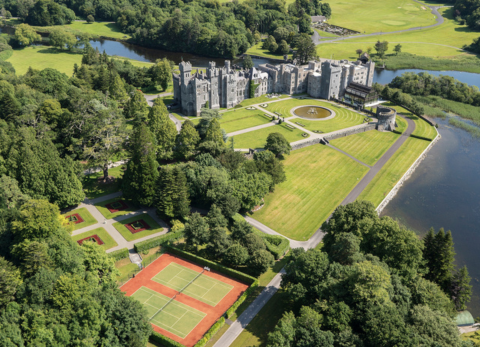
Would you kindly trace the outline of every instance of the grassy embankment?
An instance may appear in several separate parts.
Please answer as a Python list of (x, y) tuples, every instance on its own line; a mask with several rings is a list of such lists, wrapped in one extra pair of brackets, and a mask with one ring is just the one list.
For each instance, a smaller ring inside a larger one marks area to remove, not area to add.
[(284, 235), (297, 240), (308, 240), (314, 233), (368, 171), (368, 168), (356, 162), (352, 159), (331, 148), (319, 145), (308, 147), (294, 151), (284, 161), (287, 180), (276, 187), (275, 192), (265, 197), (265, 206), (260, 210), (254, 213), (252, 217)]
[(118, 245), (115, 241), (103, 227), (99, 227), (99, 228), (85, 232), (81, 234), (72, 237), (72, 241), (77, 241), (91, 236), (96, 235), (105, 243), (100, 246), (106, 250), (117, 246)]
[[(142, 214), (123, 220), (124, 221), (114, 223), (113, 225), (127, 241), (133, 241), (144, 237), (150, 235), (161, 232), (165, 229), (159, 225), (154, 219), (147, 214)], [(150, 228), (139, 232), (133, 233), (129, 231), (125, 225), (139, 220), (144, 220), (150, 227)]]
[(305, 133), (297, 128), (293, 129), (288, 128), (285, 124), (278, 124), (272, 126), (252, 131), (238, 135), (235, 135), (234, 138), (235, 148), (240, 148), (244, 149), (249, 148), (263, 148), (266, 142), (268, 135), (275, 132), (282, 134), (289, 143), (304, 139), (309, 137), (309, 134), (306, 138), (301, 135)]
[(98, 223), (98, 222), (90, 213), (87, 209), (88, 208), (80, 208), (68, 212), (62, 215), (66, 217), (75, 214), (79, 214), (79, 215), (83, 220), (83, 222), (76, 224), (73, 222), (69, 223), (70, 230), (76, 230), (87, 227), (94, 224)]
[[(446, 20), (442, 25), (431, 28), (408, 32), (342, 40), (334, 43), (326, 43), (317, 46), (317, 51), (320, 57), (330, 57), (334, 55), (335, 59), (343, 59), (356, 60), (357, 56), (355, 52), (358, 48), (366, 51), (368, 47), (373, 47), (378, 40), (385, 40), (389, 42), (389, 49), (385, 61), (386, 67), (390, 69), (411, 68), (438, 70), (456, 70), (474, 72), (480, 72), (480, 59), (474, 55), (463, 51), (462, 46), (471, 44), (473, 40), (478, 37), (480, 33), (473, 31), (465, 25), (458, 24), (453, 18), (453, 9), (448, 8), (438, 10)], [(402, 53), (397, 56), (393, 52), (394, 46), (399, 43), (402, 45)], [(373, 58), (377, 59), (374, 53)]]

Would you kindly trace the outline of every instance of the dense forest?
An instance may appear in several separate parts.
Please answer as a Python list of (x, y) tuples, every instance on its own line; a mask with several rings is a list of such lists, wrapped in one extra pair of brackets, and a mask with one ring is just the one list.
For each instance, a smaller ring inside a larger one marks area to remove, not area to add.
[(430, 230), (422, 242), (413, 231), (401, 227), (396, 221), (388, 217), (379, 218), (373, 205), (368, 202), (357, 202), (344, 206), (338, 207), (331, 219), (321, 227), (326, 232), (323, 249), (312, 250), (294, 249), (290, 261), (285, 268), (286, 272), (282, 279), (282, 287), (286, 295), (286, 305), (292, 309), (285, 313), (269, 337), (268, 347), (322, 346), (326, 347), (397, 346), (463, 347), (473, 346), (473, 342), (462, 341), (453, 320), (457, 309), (463, 309), (470, 298), (471, 290), (467, 268), (454, 270), (453, 240), (450, 232)]
[(297, 0), (287, 8), (284, 1), (280, 0), (259, 1), (255, 0), (229, 2), (221, 4), (215, 1), (139, 1), (134, 2), (120, 1), (79, 1), (71, 0), (63, 1), (41, 0), (35, 2), (3, 0), (0, 4), (14, 16), (18, 16), (27, 23), (31, 25), (41, 26), (70, 23), (75, 17), (90, 18), (103, 21), (115, 21), (124, 33), (131, 34), (135, 42), (142, 45), (173, 51), (189, 52), (216, 57), (233, 57), (244, 52), (251, 46), (260, 41), (260, 33), (267, 33), (271, 35), (279, 28), (285, 28), (288, 32), (287, 43), (291, 42), (295, 33), (310, 32), (310, 15), (331, 15), (330, 6), (317, 0), (311, 1)]

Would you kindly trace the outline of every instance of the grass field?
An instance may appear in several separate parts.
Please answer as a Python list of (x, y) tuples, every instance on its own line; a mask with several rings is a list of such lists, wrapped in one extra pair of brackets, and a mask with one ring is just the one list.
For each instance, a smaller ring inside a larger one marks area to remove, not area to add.
[[(282, 54), (272, 53), (267, 50), (262, 48), (263, 43), (261, 42), (255, 45), (254, 45), (248, 49), (245, 53), (251, 55), (275, 59), (278, 59), (283, 60), (283, 57), (284, 58)], [(290, 59), (293, 55), (289, 54), (288, 54)]]
[(73, 214), (79, 214), (80, 216), (83, 220), (83, 222), (76, 224), (72, 222), (70, 224), (71, 230), (76, 230), (95, 224), (99, 222), (90, 214), (90, 212), (86, 209), (88, 208), (79, 208), (64, 214), (62, 215), (66, 217)]
[(266, 142), (266, 140), (269, 134), (275, 132), (281, 133), (289, 142), (294, 142), (305, 138), (302, 135), (303, 131), (296, 129), (293, 130), (288, 128), (283, 124), (279, 125), (276, 125), (234, 136), (235, 148), (263, 148)]
[[(433, 139), (436, 137), (437, 133), (435, 128), (422, 119), (416, 116), (409, 111), (403, 108), (392, 103), (388, 102), (383, 104), (386, 106), (391, 107), (396, 109), (398, 113), (400, 113), (411, 119), (415, 122), (416, 126), (415, 131), (411, 134), (414, 135), (424, 137), (429, 139)], [(401, 118), (397, 116), (397, 119)]]
[[(141, 214), (113, 224), (113, 225), (122, 235), (127, 241), (132, 241), (150, 235), (164, 231), (162, 227), (151, 217), (147, 214)], [(151, 228), (139, 232), (133, 233), (129, 231), (125, 225), (139, 220), (144, 220)]]
[(83, 188), (87, 198), (91, 199), (116, 192), (120, 190), (121, 182), (121, 178), (123, 174), (123, 166), (117, 166), (117, 167), (109, 169), (109, 176), (112, 176), (116, 178), (114, 182), (107, 184), (99, 183), (97, 178), (103, 177), (103, 172), (101, 171), (90, 175), (84, 176), (82, 182)]
[(281, 99), (290, 97), (290, 95), (288, 95), (282, 94), (275, 98), (270, 98), (265, 95), (263, 95), (259, 97), (248, 99), (243, 100), (239, 105), (239, 106), (244, 107), (249, 106), (255, 104), (264, 103), (273, 101)]
[(97, 235), (104, 243), (104, 244), (100, 246), (102, 247), (106, 250), (117, 246), (118, 245), (115, 241), (108, 233), (103, 227), (101, 227), (96, 229), (82, 233), (78, 235), (73, 236), (71, 240), (76, 241), (95, 235)]
[[(385, 40), (389, 42), (389, 50), (387, 54), (393, 53), (394, 46), (399, 42), (402, 46), (402, 52), (436, 58), (445, 58), (450, 59), (455, 56), (473, 56), (461, 50), (462, 46), (471, 44), (473, 40), (479, 36), (478, 32), (473, 31), (465, 25), (459, 25), (453, 18), (453, 9), (439, 9), (446, 21), (441, 25), (436, 27), (403, 33), (349, 39), (334, 43), (326, 43), (317, 46), (317, 52), (321, 57), (330, 58), (333, 54), (336, 59), (345, 59), (356, 60), (358, 57), (355, 52), (358, 48), (366, 51), (368, 47), (373, 47), (375, 42), (379, 40)], [(352, 16), (356, 16), (358, 13), (352, 12)], [(379, 9), (384, 10), (381, 6)]]
[(374, 130), (364, 132), (330, 141), (332, 145), (350, 154), (368, 165), (373, 166), (388, 149), (401, 135), (390, 132), (382, 132)]
[(265, 197), (265, 206), (259, 211), (254, 213), (252, 217), (287, 237), (299, 240), (307, 240), (314, 233), (368, 171), (367, 168), (335, 150), (325, 146), (316, 145), (294, 151), (284, 162), (287, 181), (277, 185), (275, 192)]
[(220, 120), (221, 126), (228, 133), (264, 124), (269, 123), (272, 119), (269, 117), (265, 116), (263, 111), (258, 109), (252, 110), (248, 110), (244, 108), (239, 109), (235, 109), (231, 111), (221, 113), (222, 119)]
[(127, 34), (121, 32), (120, 27), (116, 23), (102, 22), (87, 23), (86, 21), (75, 21), (70, 24), (55, 26), (38, 27), (34, 27), (37, 31), (42, 32), (48, 32), (55, 28), (61, 27), (65, 30), (74, 33), (74, 34), (87, 33), (93, 38), (98, 38), (102, 36), (115, 39), (122, 39), (126, 40), (131, 38), (131, 35)]
[(346, 108), (336, 106), (333, 104), (312, 99), (307, 99), (303, 100), (297, 99), (291, 99), (268, 104), (266, 109), (271, 112), (278, 112), (287, 118), (294, 115), (290, 113), (291, 109), (298, 106), (307, 105), (314, 105), (323, 106), (332, 110), (337, 114), (334, 118), (326, 120), (308, 120), (301, 118), (295, 119), (291, 119), (292, 122), (298, 121), (306, 126), (304, 128), (312, 131), (315, 130), (319, 130), (326, 133), (360, 124), (363, 122), (364, 116)]
[(184, 339), (206, 315), (206, 314), (175, 300), (170, 301), (170, 298), (146, 287), (141, 287), (131, 296), (141, 302), (145, 307), (149, 316), (151, 323), (172, 333)]
[(427, 26), (435, 23), (435, 19), (428, 8), (416, 3), (411, 0), (388, 1), (376, 0), (331, 0), (329, 3), (332, 9), (332, 16), (327, 23), (362, 32), (370, 33), (396, 31), (416, 27)]
[(420, 155), (427, 147), (431, 142), (429, 141), (410, 137), (406, 141), (394, 155), (377, 174), (375, 177), (359, 196), (357, 200), (367, 200), (372, 202), (376, 206), (378, 206), (404, 174), (417, 159)]
[[(106, 219), (111, 219), (116, 217), (122, 215), (136, 211), (138, 207), (133, 205), (130, 201), (123, 199), (120, 196), (119, 198), (115, 198), (100, 202), (96, 204), (95, 205), (95, 206)], [(128, 208), (124, 210), (111, 213), (107, 207), (104, 206), (113, 202), (120, 201), (118, 200), (123, 200), (128, 206)]]
[(230, 292), (233, 287), (230, 285), (213, 278), (209, 277), (194, 270), (172, 262), (155, 276), (151, 279), (154, 281), (176, 290), (179, 291), (186, 287), (186, 288), (182, 293), (214, 307)]

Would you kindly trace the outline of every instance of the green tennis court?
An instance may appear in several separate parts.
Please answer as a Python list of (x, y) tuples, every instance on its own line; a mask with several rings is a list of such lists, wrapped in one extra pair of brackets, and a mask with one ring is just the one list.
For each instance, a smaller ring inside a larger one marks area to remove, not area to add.
[(182, 293), (205, 303), (211, 306), (216, 306), (231, 290), (233, 286), (207, 276), (203, 274), (197, 277), (200, 273), (176, 263), (172, 262), (151, 279), (154, 281), (176, 290), (179, 291), (189, 284)]
[(206, 314), (188, 306), (175, 300), (170, 301), (170, 298), (146, 287), (141, 286), (132, 296), (132, 297), (141, 302), (146, 307), (151, 323), (172, 333), (184, 339), (189, 334), (206, 315)]

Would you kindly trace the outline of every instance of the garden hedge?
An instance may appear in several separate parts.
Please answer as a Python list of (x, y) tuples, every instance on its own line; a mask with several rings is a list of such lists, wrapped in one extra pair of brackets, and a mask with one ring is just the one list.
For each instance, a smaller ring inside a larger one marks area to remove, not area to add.
[(248, 296), (252, 294), (253, 291), (257, 288), (259, 284), (258, 280), (255, 280), (250, 286), (237, 300), (226, 312), (225, 314), (227, 318), (231, 317), (236, 311), (241, 304), (246, 300)]
[(194, 346), (195, 347), (204, 347), (213, 336), (224, 326), (225, 322), (225, 318), (223, 316), (219, 318), (219, 319), (207, 332), (203, 337), (203, 338), (198, 341)]
[(183, 229), (175, 232), (169, 232), (165, 234), (145, 241), (137, 243), (134, 246), (136, 253), (146, 250), (159, 246), (168, 242), (174, 241), (179, 239), (183, 237)]
[(237, 279), (250, 285), (257, 281), (257, 279), (251, 276), (244, 273), (227, 267), (212, 261), (203, 258), (177, 248), (170, 245), (165, 245), (169, 252), (177, 255), (186, 259), (202, 265), (207, 266), (213, 270), (215, 270), (233, 278)]
[(273, 254), (276, 260), (280, 259), (280, 258), (286, 254), (290, 247), (290, 243), (289, 240), (283, 237), (279, 236), (263, 234), (262, 238), (263, 238), (264, 241), (268, 251)]
[(162, 346), (169, 347), (183, 347), (185, 346), (159, 333), (154, 331), (150, 336), (150, 340), (157, 343), (161, 344)]
[(121, 249), (107, 254), (116, 261), (129, 257), (129, 251), (127, 248), (123, 248)]

